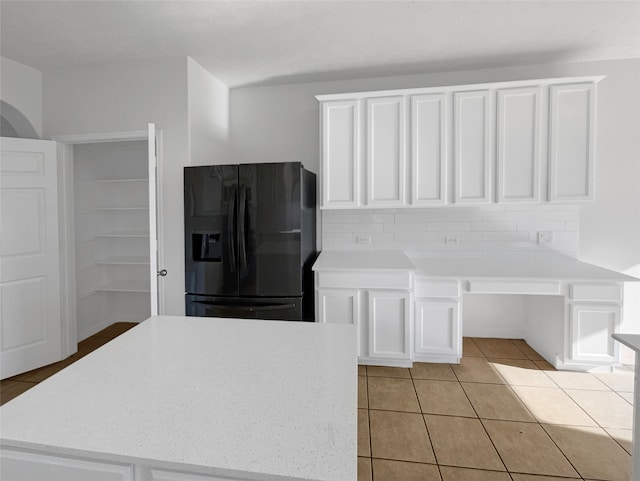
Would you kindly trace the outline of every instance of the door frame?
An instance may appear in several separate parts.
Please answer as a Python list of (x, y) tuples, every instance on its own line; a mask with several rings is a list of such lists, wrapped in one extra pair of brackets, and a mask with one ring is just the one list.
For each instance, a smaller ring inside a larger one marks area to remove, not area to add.
[[(74, 199), (73, 153), (75, 145), (108, 142), (118, 142), (134, 140), (147, 141), (149, 134), (148, 130), (53, 136), (52, 140), (57, 141), (58, 169), (59, 234), (60, 240), (60, 271), (61, 305), (62, 351), (63, 359), (77, 352), (76, 285)], [(156, 127), (156, 203), (157, 249), (158, 265), (164, 265), (164, 247), (162, 215), (162, 130)], [(164, 313), (164, 284), (158, 283), (158, 314)]]

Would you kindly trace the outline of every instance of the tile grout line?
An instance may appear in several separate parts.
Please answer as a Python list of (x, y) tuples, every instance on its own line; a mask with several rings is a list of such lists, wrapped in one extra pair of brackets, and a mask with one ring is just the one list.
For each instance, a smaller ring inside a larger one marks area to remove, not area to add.
[(428, 440), (431, 448), (441, 481), (444, 479), (442, 473), (435, 449), (432, 442), (425, 416), (417, 391), (415, 384), (413, 375), (410, 368), (409, 370), (409, 374), (416, 398), (420, 412), (421, 417), (423, 421), (427, 435)]
[[(468, 402), (471, 407), (476, 415), (479, 422), (492, 445), (496, 453), (510, 478), (513, 479), (503, 459), (494, 442), (481, 419), (475, 407), (471, 401), (463, 386), (454, 369), (452, 368), (454, 374), (458, 380), (458, 383)], [(495, 373), (506, 382), (506, 380), (497, 372)]]

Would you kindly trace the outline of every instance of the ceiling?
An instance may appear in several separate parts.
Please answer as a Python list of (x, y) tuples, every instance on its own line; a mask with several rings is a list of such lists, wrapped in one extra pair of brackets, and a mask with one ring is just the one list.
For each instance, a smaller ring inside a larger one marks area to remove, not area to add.
[(44, 71), (90, 64), (131, 62), (159, 58), (191, 57), (230, 87), (424, 73), (542, 63), (574, 62), (640, 57), (640, 0), (614, 1), (543, 0), (531, 1), (484, 1), (322, 0), (255, 1), (237, 0), (180, 1), (60, 1), (0, 0), (0, 55)]

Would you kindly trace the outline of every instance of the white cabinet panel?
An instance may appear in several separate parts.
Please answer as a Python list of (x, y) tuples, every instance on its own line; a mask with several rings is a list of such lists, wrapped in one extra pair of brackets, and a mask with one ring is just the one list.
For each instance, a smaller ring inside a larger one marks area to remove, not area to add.
[(358, 326), (358, 357), (366, 355), (368, 348), (367, 336), (368, 328), (367, 323), (364, 319), (361, 306), (362, 300), (365, 294), (360, 290), (354, 289), (333, 289), (318, 289), (316, 299), (317, 312), (316, 313), (316, 322), (327, 323), (335, 323), (354, 324)]
[(367, 177), (367, 205), (372, 206), (397, 206), (405, 204), (406, 163), (405, 154), (404, 98), (400, 96), (367, 99), (366, 103), (367, 121), (367, 151), (366, 155)]
[(414, 303), (415, 342), (414, 351), (418, 359), (420, 354), (430, 355), (451, 356), (457, 358), (461, 357), (461, 338), (460, 329), (459, 302), (455, 300), (435, 299), (416, 299)]
[(497, 184), (498, 202), (534, 202), (539, 200), (539, 174), (540, 136), (539, 131), (540, 113), (539, 104), (540, 90), (537, 86), (528, 88), (506, 89), (497, 90), (497, 141), (496, 152), (498, 173), (497, 178)]
[(571, 285), (570, 294), (570, 299), (575, 300), (599, 301), (622, 302), (623, 294), (622, 285), (617, 283), (588, 283), (574, 284)]
[(358, 301), (359, 291), (347, 289), (319, 289), (317, 299), (319, 309), (317, 322), (328, 323), (336, 323), (353, 324), (357, 323), (359, 306)]
[(358, 204), (359, 148), (359, 125), (358, 100), (328, 101), (322, 103), (322, 172), (321, 176), (322, 186), (322, 193), (321, 206), (326, 207), (354, 207)]
[(183, 473), (152, 469), (150, 471), (152, 481), (242, 481), (240, 478), (234, 477), (209, 476), (196, 474)]
[(581, 83), (579, 84), (555, 85), (550, 87), (549, 150), (549, 176), (550, 182), (549, 201), (569, 201), (590, 200), (593, 196), (593, 171), (595, 112), (595, 83)]
[(0, 479), (11, 481), (128, 481), (134, 481), (133, 466), (89, 461), (54, 456), (42, 455), (28, 452), (18, 451), (3, 448), (0, 452)]
[(448, 126), (445, 94), (430, 94), (411, 96), (411, 205), (419, 205), (442, 204), (446, 202), (447, 168), (447, 130)]
[(492, 148), (491, 141), (492, 137), (491, 118), (491, 97), (489, 89), (480, 91), (460, 92), (454, 92), (454, 130), (453, 135), (454, 149), (455, 203), (491, 203)]
[(593, 305), (585, 304), (573, 304), (571, 310), (570, 339), (570, 361), (592, 361), (606, 363), (615, 362), (618, 356), (617, 352), (618, 348), (611, 336), (616, 331), (616, 327), (620, 322), (620, 307), (616, 305), (597, 304)]
[(369, 322), (369, 354), (370, 358), (395, 359), (410, 359), (411, 354), (410, 343), (410, 296), (409, 292), (385, 291), (378, 291), (374, 290), (368, 292)]

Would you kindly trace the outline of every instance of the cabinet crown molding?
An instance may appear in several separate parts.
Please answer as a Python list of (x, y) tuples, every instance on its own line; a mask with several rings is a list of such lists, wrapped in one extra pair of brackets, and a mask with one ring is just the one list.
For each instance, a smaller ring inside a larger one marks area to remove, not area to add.
[(321, 102), (333, 100), (352, 99), (361, 99), (365, 98), (432, 93), (452, 92), (493, 89), (516, 88), (530, 86), (545, 86), (580, 83), (598, 83), (607, 77), (604, 75), (599, 76), (564, 77), (520, 80), (510, 81), (488, 82), (469, 84), (460, 84), (440, 86), (385, 90), (353, 92), (351, 93), (342, 93), (315, 95), (316, 99)]

